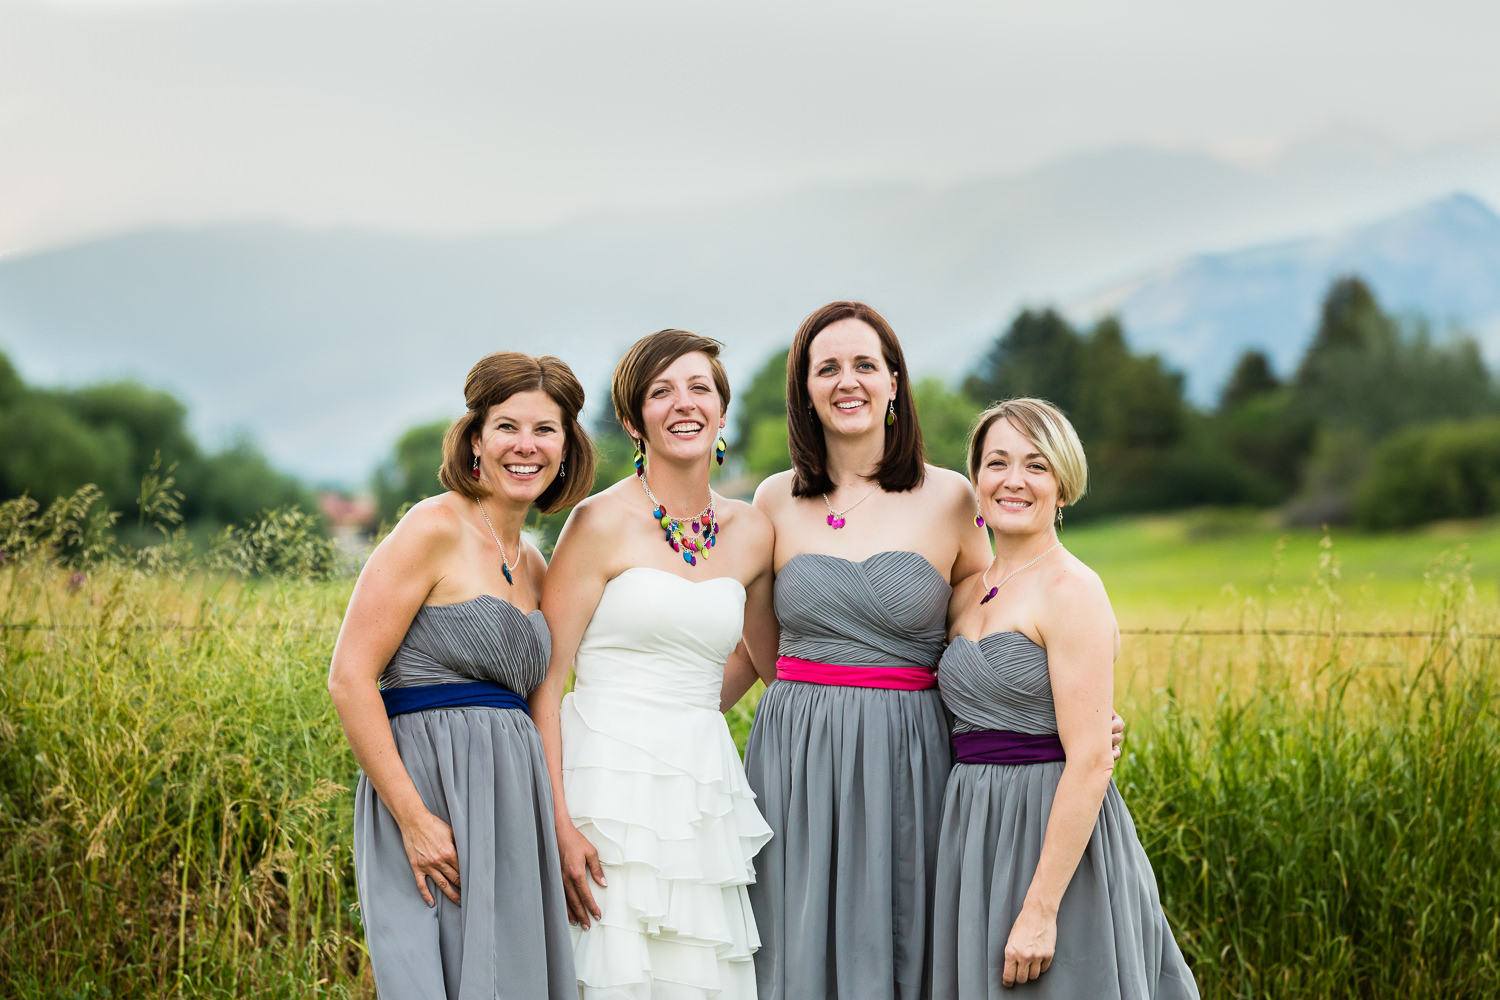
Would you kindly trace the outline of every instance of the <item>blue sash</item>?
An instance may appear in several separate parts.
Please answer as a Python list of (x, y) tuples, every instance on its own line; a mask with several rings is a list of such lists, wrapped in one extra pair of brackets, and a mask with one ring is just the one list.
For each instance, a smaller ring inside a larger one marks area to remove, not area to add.
[(498, 684), (487, 681), (477, 681), (469, 683), (445, 684), (384, 689), (380, 691), (389, 717), (430, 709), (464, 707), (486, 707), (521, 710), (529, 715), (528, 703), (520, 695)]

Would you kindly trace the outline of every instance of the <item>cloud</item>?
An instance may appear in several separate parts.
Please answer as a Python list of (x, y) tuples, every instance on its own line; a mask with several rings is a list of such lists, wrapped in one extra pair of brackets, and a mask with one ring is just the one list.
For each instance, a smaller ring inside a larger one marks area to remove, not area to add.
[(1500, 5), (1446, 1), (1423, 7), (1343, 0), (1315, 5), (1276, 0), (1231, 9), (1176, 0), (1069, 3), (795, 3), (773, 0), (751, 6), (672, 2), (483, 3), (101, 0), (0, 3), (0, 229), (0, 252), (152, 223), (189, 224), (243, 218), (448, 235), (543, 225), (581, 213), (696, 204), (750, 193), (901, 177), (941, 181), (982, 171), (1032, 165), (1066, 153), (1140, 139), (1195, 146), (1273, 143), (1334, 118), (1363, 122), (1408, 142), (1426, 142), (1493, 124), (1490, 40), (1500, 34)]

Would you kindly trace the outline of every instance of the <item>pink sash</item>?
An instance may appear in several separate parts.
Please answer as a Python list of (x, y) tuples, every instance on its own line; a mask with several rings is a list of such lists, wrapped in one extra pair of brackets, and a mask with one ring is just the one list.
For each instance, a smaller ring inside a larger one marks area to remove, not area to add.
[(840, 686), (851, 686), (915, 691), (932, 689), (938, 685), (934, 669), (922, 667), (868, 667), (827, 664), (788, 656), (780, 656), (777, 661), (777, 679)]

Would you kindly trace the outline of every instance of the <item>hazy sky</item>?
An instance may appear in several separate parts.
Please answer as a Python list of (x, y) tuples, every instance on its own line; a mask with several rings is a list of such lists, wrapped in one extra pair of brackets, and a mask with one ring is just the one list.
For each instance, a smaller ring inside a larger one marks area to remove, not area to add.
[(427, 233), (459, 233), (538, 225), (583, 212), (703, 201), (812, 184), (915, 177), (938, 181), (987, 171), (1023, 168), (1073, 152), (1130, 142), (1205, 148), (1242, 160), (1266, 155), (1287, 139), (1339, 122), (1363, 125), (1408, 147), (1500, 132), (1499, 5), (1492, 0), (1267, 0), (1229, 5), (1192, 0), (983, 0), (716, 3), (606, 0), (578, 3), (349, 2), (281, 0), (0, 0), (0, 254), (138, 226), (250, 218)]

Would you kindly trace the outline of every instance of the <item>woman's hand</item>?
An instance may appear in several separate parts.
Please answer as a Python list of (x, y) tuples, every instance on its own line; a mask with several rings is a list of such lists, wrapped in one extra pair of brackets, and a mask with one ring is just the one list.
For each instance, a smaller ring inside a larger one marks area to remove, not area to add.
[(423, 810), (400, 825), (404, 847), (420, 894), (429, 907), (435, 906), (435, 901), (425, 881), (430, 877), (441, 892), (455, 904), (460, 904), (460, 877), (455, 843), (450, 826), (428, 810)]
[(588, 880), (589, 874), (601, 886), (608, 886), (596, 848), (570, 823), (559, 823), (557, 831), (559, 853), (563, 876), (563, 883), (570, 921), (579, 924), (586, 930), (590, 927), (590, 914), (595, 919), (602, 919), (602, 913), (594, 899)]
[(1049, 968), (1055, 951), (1056, 939), (1056, 915), (1044, 913), (1041, 906), (1027, 902), (1013, 926), (1004, 951), (1003, 985), (1008, 987), (1034, 980)]
[(1125, 724), (1122, 717), (1116, 712), (1112, 711), (1111, 720), (1111, 746), (1113, 759), (1121, 759)]

